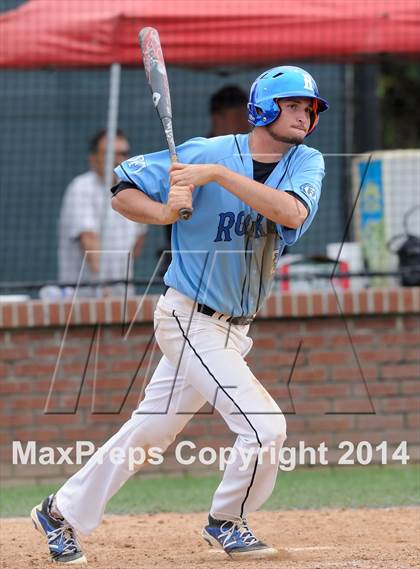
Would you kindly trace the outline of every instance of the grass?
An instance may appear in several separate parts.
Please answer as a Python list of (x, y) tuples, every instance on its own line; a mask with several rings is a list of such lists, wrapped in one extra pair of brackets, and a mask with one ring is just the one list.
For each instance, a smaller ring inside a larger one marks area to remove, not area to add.
[[(287, 509), (361, 507), (375, 507), (415, 505), (420, 503), (420, 465), (408, 465), (399, 467), (384, 466), (303, 468), (280, 473), (275, 490), (263, 509)], [(208, 510), (212, 495), (220, 479), (220, 475), (209, 476), (155, 477), (136, 477), (128, 482), (109, 503), (106, 513), (121, 514), (131, 514), (165, 512), (191, 512)], [(32, 507), (46, 495), (56, 490), (57, 486), (46, 485), (9, 487), (0, 489), (0, 516), (5, 517), (26, 516)]]

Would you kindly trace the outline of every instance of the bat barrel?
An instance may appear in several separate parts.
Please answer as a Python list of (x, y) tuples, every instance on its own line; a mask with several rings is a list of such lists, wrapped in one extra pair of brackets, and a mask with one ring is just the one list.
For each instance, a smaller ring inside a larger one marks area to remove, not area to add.
[[(168, 79), (162, 50), (159, 35), (156, 29), (151, 27), (147, 27), (140, 30), (138, 36), (143, 58), (144, 67), (147, 78), (152, 94), (152, 99), (162, 124), (167, 142), (172, 163), (177, 161), (175, 144), (173, 131), (171, 102)], [(179, 218), (183, 220), (189, 219), (192, 214), (192, 210), (186, 208), (179, 211)]]

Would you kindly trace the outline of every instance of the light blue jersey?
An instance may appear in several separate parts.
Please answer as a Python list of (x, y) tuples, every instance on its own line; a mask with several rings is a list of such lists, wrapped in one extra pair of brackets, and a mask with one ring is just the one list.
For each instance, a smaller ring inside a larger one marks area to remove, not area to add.
[[(164, 277), (165, 284), (219, 312), (234, 316), (252, 316), (258, 311), (269, 291), (274, 277), (278, 260), (285, 246), (291, 246), (309, 228), (317, 211), (324, 171), (324, 162), (321, 153), (304, 145), (299, 145), (291, 148), (273, 170), (264, 184), (280, 191), (291, 191), (298, 195), (308, 207), (308, 215), (303, 225), (297, 229), (288, 229), (267, 219), (224, 188), (213, 182), (196, 188), (193, 194), (193, 217), (188, 221), (177, 221), (172, 229), (172, 261)], [(177, 147), (179, 163), (217, 163), (249, 178), (253, 179), (253, 163), (248, 144), (248, 135), (229, 135), (210, 139), (194, 138)], [(168, 150), (128, 159), (114, 170), (122, 181), (131, 182), (151, 198), (165, 204), (168, 198), (170, 161)]]

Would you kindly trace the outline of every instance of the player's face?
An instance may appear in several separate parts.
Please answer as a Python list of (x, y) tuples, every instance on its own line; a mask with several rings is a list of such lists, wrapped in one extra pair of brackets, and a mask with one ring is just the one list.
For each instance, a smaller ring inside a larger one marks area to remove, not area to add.
[(277, 105), (280, 107), (281, 113), (278, 119), (266, 127), (274, 139), (278, 141), (290, 144), (301, 144), (303, 141), (310, 127), (310, 115), (312, 108), (312, 99), (304, 97), (298, 98), (282, 99), (277, 101)]
[[(99, 142), (96, 152), (90, 155), (90, 163), (92, 168), (98, 173), (101, 178), (104, 178), (105, 170), (106, 152), (107, 138), (105, 135)], [(125, 138), (116, 136), (115, 145), (115, 149), (114, 166), (116, 166), (129, 157), (129, 150), (130, 150), (128, 142)]]

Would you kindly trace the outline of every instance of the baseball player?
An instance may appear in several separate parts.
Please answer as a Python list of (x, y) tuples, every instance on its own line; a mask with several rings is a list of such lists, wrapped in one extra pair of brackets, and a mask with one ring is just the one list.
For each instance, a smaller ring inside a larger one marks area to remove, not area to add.
[[(303, 144), (305, 137), (316, 129), (319, 113), (328, 109), (328, 103), (320, 97), (315, 81), (309, 73), (299, 67), (283, 66), (269, 70), (258, 77), (251, 88), (248, 109), (252, 132), (247, 134), (191, 139), (178, 147), (179, 162), (171, 166), (168, 150), (126, 160), (115, 169), (120, 181), (113, 189), (113, 208), (129, 219), (146, 224), (172, 224), (172, 261), (164, 279), (168, 290), (159, 300), (155, 314), (155, 335), (163, 355), (145, 392), (145, 397), (127, 422), (87, 463), (58, 490), (33, 509), (31, 515), (37, 529), (46, 535), (52, 559), (65, 563), (85, 563), (86, 559), (76, 537), (76, 531), (86, 535), (99, 525), (108, 501), (134, 472), (125, 460), (113, 460), (113, 449), (119, 448), (119, 456), (128, 457), (130, 449), (140, 447), (148, 451), (153, 446), (165, 450), (195, 413), (207, 402), (214, 406), (237, 438), (222, 479), (213, 497), (207, 524), (201, 532), (208, 544), (222, 548), (232, 558), (256, 558), (273, 556), (277, 551), (256, 537), (246, 521), (247, 514), (258, 509), (271, 494), (276, 480), (279, 452), (286, 438), (286, 423), (280, 408), (250, 370), (244, 358), (253, 345), (248, 333), (249, 327), (269, 291), (278, 259), (284, 247), (292, 245), (309, 227), (316, 213), (324, 174), (324, 162), (320, 152)], [(193, 206), (193, 217), (187, 222), (178, 220), (178, 210)]]

